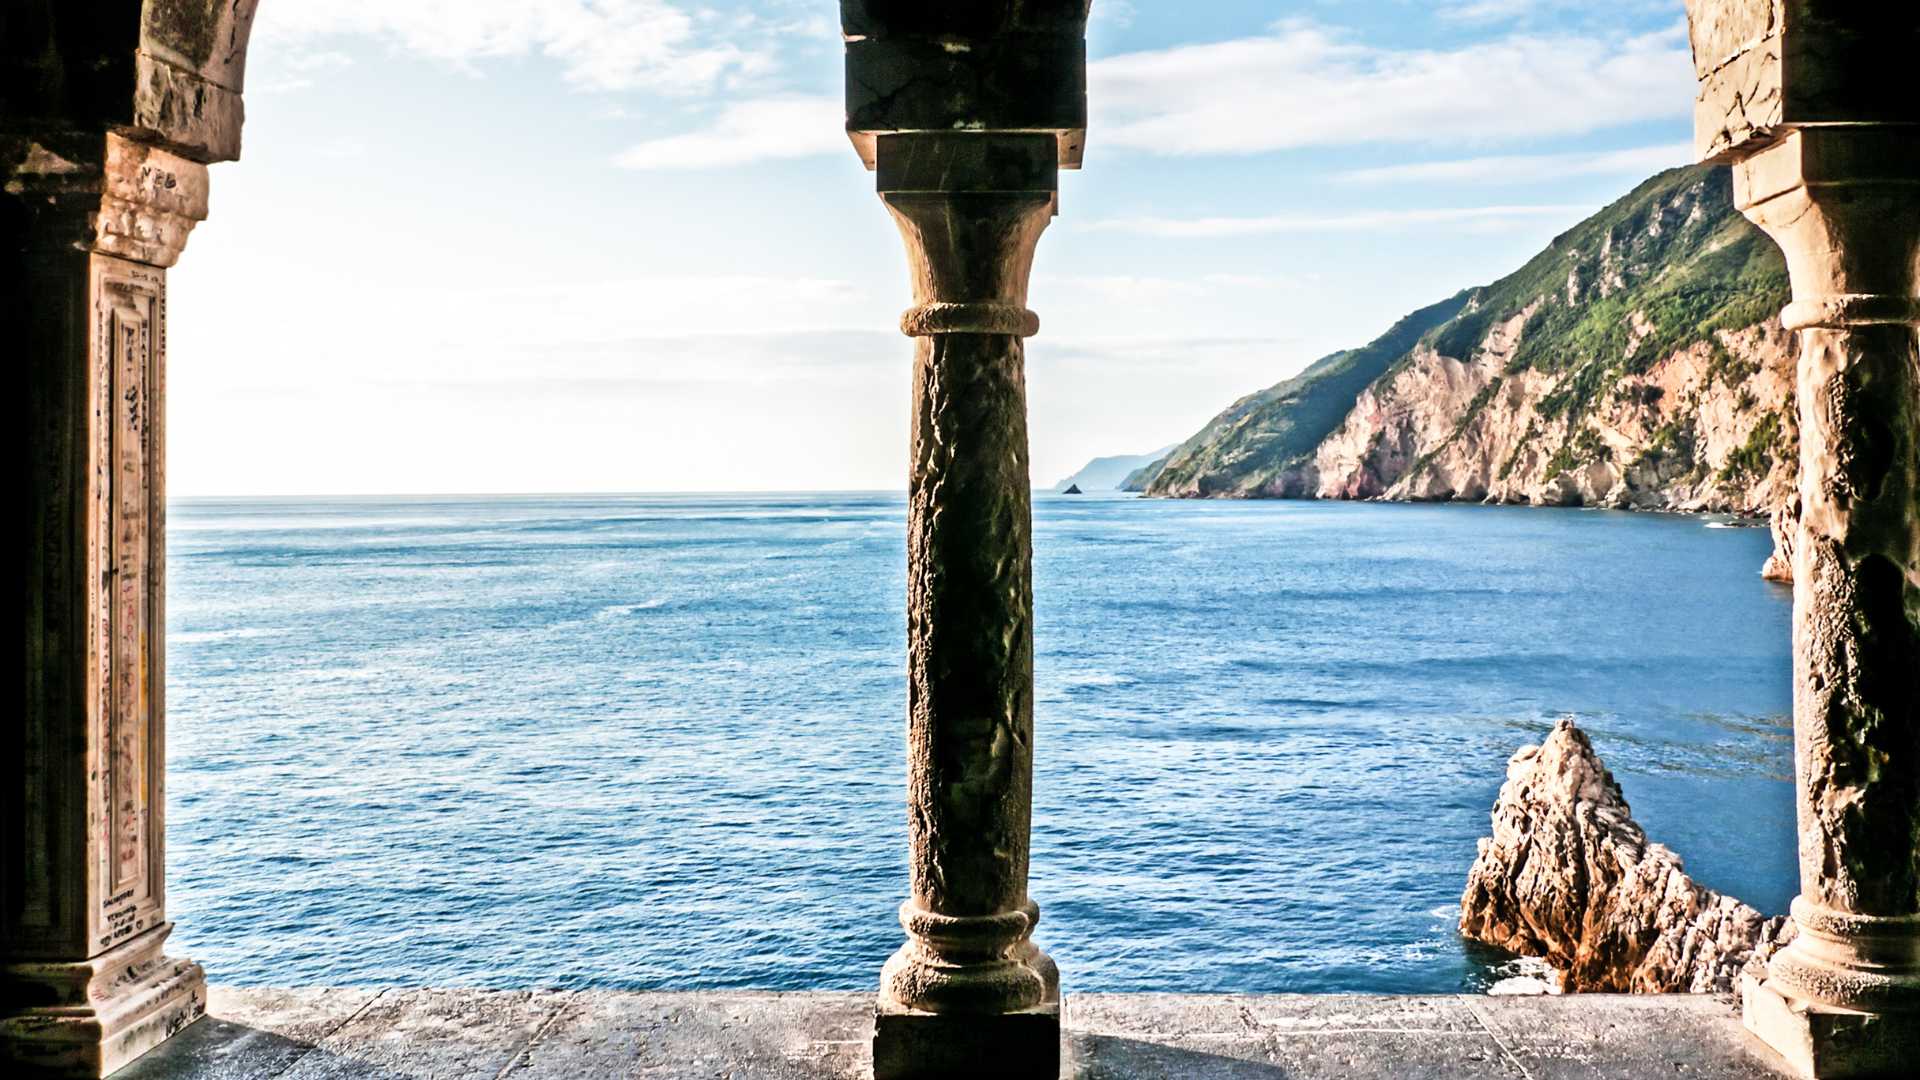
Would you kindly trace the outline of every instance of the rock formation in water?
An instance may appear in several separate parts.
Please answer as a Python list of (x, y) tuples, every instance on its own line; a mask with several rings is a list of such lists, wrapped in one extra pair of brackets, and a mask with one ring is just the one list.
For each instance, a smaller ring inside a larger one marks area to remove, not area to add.
[(1481, 840), (1462, 902), (1461, 933), (1520, 955), (1542, 957), (1556, 970), (1563, 990), (1642, 993), (1728, 991), (1747, 964), (1763, 961), (1792, 937), (1793, 925), (1786, 917), (1768, 917), (1748, 905), (1689, 879), (1678, 856), (1662, 845), (1650, 843), (1585, 734), (1563, 719), (1541, 746), (1526, 746), (1512, 757), (1492, 815), (1493, 837)]
[(1797, 492), (1790, 492), (1782, 504), (1773, 510), (1768, 521), (1775, 549), (1761, 569), (1762, 578), (1789, 585), (1793, 579), (1792, 567), (1795, 532), (1798, 526), (1800, 514), (1800, 500)]
[(1410, 314), (1375, 342), (1320, 359), (1286, 382), (1239, 400), (1131, 484), (1152, 495), (1474, 501), (1771, 514), (1791, 494), (1797, 451), (1792, 338), (1776, 317), (1789, 296), (1783, 261), (1775, 245), (1732, 208), (1730, 174), (1722, 167), (1695, 167), (1666, 171), (1563, 235), (1513, 275)]

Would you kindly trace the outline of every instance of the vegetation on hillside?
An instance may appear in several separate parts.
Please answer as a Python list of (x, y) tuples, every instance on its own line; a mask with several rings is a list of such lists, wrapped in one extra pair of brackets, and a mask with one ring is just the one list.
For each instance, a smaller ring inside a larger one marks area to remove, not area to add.
[[(1518, 322), (1520, 329), (1493, 380), (1456, 419), (1441, 446), (1425, 446), (1413, 469), (1424, 469), (1442, 447), (1460, 438), (1485, 410), (1502, 408), (1500, 389), (1524, 372), (1550, 377), (1550, 389), (1535, 403), (1523, 445), (1497, 466), (1503, 480), (1535, 440), (1550, 475), (1604, 459), (1609, 451), (1585, 421), (1621, 393), (1649, 391), (1631, 380), (1679, 350), (1707, 341), (1715, 349), (1716, 377), (1731, 387), (1752, 374), (1751, 363), (1733, 358), (1715, 334), (1761, 324), (1790, 297), (1784, 265), (1776, 247), (1732, 207), (1730, 171), (1716, 167), (1689, 167), (1663, 172), (1560, 236), (1512, 275), (1412, 313), (1370, 345), (1324, 357), (1293, 378), (1234, 403), (1162, 462), (1134, 479), (1155, 494), (1313, 494), (1289, 485), (1324, 440), (1344, 423), (1359, 395), (1429, 353), (1465, 362), (1482, 362), (1492, 330)], [(1731, 470), (1743, 476), (1765, 472), (1784, 439), (1779, 422), (1765, 426)], [(1688, 439), (1676, 429), (1645, 454), (1675, 454)]]
[[(1624, 375), (1639, 374), (1678, 349), (1713, 338), (1714, 332), (1748, 327), (1778, 312), (1790, 296), (1784, 264), (1776, 246), (1732, 207), (1730, 173), (1725, 168), (1693, 167), (1662, 172), (1560, 237), (1518, 271), (1476, 292), (1472, 309), (1437, 330), (1428, 341), (1439, 354), (1468, 360), (1493, 326), (1533, 306), (1506, 373), (1532, 369), (1562, 376), (1556, 389), (1542, 404), (1542, 416), (1575, 420), (1587, 413)], [(1697, 184), (1705, 189), (1698, 200), (1679, 200), (1674, 196)]]
[(1381, 376), (1425, 334), (1458, 314), (1470, 295), (1465, 291), (1405, 316), (1381, 336), (1363, 347), (1339, 351), (1317, 360), (1299, 374), (1272, 387), (1240, 399), (1162, 461), (1129, 479), (1128, 489), (1149, 476), (1152, 488), (1189, 483), (1201, 494), (1209, 494), (1217, 478), (1269, 475), (1309, 454), (1345, 419), (1359, 393)]

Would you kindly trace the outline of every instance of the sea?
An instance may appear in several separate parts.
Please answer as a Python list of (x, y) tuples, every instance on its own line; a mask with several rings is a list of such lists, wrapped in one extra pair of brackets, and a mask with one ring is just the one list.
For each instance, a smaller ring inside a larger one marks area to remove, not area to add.
[[(868, 988), (902, 937), (895, 915), (907, 884), (904, 790), (904, 499), (897, 493), (176, 500), (170, 507), (167, 681), (170, 947), (228, 985), (841, 989)], [(1795, 892), (1788, 591), (1758, 578), (1769, 536), (1691, 516), (1555, 509), (1274, 501), (1186, 501), (1035, 493), (1037, 736), (1031, 891), (1066, 990), (1457, 992), (1487, 989), (1519, 971), (1507, 956), (1459, 937), (1457, 904), (1510, 755), (1570, 716), (1589, 733), (1651, 838), (1676, 850), (1697, 879), (1776, 913)]]

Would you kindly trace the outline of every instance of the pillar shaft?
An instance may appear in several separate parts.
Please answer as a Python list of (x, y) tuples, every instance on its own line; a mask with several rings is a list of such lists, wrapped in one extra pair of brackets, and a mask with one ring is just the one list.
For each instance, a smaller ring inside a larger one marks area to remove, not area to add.
[(876, 1046), (877, 1075), (970, 1075), (990, 1066), (1005, 1075), (1054, 1075), (1058, 1068), (1058, 971), (1030, 940), (1039, 909), (1027, 896), (1033, 750), (1033, 653), (1030, 492), (1022, 338), (1037, 331), (1037, 319), (1026, 307), (1027, 281), (1035, 246), (1055, 207), (1056, 144), (1053, 135), (880, 135), (877, 148), (880, 192), (905, 241), (917, 304), (901, 319), (904, 332), (916, 337), (908, 507), (908, 791), (911, 882), (900, 917), (909, 939), (883, 969)]
[(114, 136), (93, 135), (49, 145), (17, 139), (5, 145), (8, 196), (0, 221), (9, 290), (0, 335), (20, 348), (15, 372), (24, 390), (19, 454), (25, 469), (24, 588), (17, 594), (19, 719), (0, 733), (0, 948), (0, 1063), (51, 1076), (102, 1076), (155, 1045), (205, 1011), (204, 975), (195, 963), (165, 957), (161, 947), (171, 929), (165, 910), (164, 535), (165, 268), (177, 258), (189, 229), (205, 215), (205, 168), (197, 163)]
[[(1806, 1072), (1820, 1076), (1876, 1075), (1906, 1056), (1920, 1053), (1920, 335), (1920, 126), (1845, 125), (1798, 130), (1735, 165), (1736, 195), (1744, 212), (1778, 242), (1787, 258), (1794, 296), (1782, 319), (1799, 332), (1800, 516), (1794, 552), (1794, 713), (1801, 892), (1792, 905), (1799, 936), (1770, 962), (1765, 985), (1748, 988), (1747, 1023)], [(1855, 1025), (1854, 1033), (1834, 1035), (1835, 1025)]]

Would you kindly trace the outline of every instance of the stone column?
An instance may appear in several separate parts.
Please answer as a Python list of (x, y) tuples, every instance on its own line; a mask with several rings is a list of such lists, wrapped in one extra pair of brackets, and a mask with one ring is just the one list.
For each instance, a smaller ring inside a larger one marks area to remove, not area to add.
[(882, 970), (874, 1049), (876, 1077), (984, 1076), (1056, 1078), (1059, 1068), (1058, 970), (1030, 939), (1039, 911), (1027, 894), (1034, 725), (1030, 490), (1022, 339), (1039, 327), (1025, 300), (1035, 246), (1057, 205), (1057, 141), (1053, 134), (881, 134), (876, 141), (877, 186), (905, 241), (916, 303), (902, 318), (902, 330), (916, 338), (908, 508), (909, 725), (908, 780), (911, 891), (899, 914), (909, 939)]
[(200, 966), (166, 956), (164, 631), (165, 507), (164, 461), (166, 272), (207, 210), (207, 164), (240, 156), (245, 62), (255, 0), (102, 0), (80, 3), (16, 3), (0, 21), (0, 350), (15, 381), (16, 534), (23, 538), (7, 615), (19, 629), (8, 661), (13, 710), (0, 725), (0, 1075), (99, 1077), (115, 1069), (203, 1015), (206, 997)]
[(1022, 339), (1038, 331), (1025, 297), (1036, 242), (1057, 207), (1058, 171), (1081, 166), (1086, 130), (1085, 0), (989, 5), (840, 0), (846, 67), (846, 131), (905, 238), (916, 304), (901, 321), (916, 345), (909, 501), (909, 816), (911, 890), (899, 914), (909, 940), (883, 967), (873, 1043), (876, 1078), (1057, 1077), (1060, 1065), (1058, 971), (1030, 939), (1039, 911), (1027, 895), (1033, 744), (1031, 523)]
[(1920, 125), (1837, 124), (1799, 128), (1735, 165), (1735, 197), (1744, 213), (1777, 241), (1787, 258), (1794, 296), (1782, 320), (1799, 333), (1800, 517), (1793, 547), (1795, 736), (1801, 893), (1791, 905), (1799, 936), (1770, 961), (1765, 980), (1743, 987), (1746, 1025), (1808, 1076), (1829, 1077), (1903, 1074), (1920, 1062), (1920, 335)]
[(114, 134), (54, 139), (0, 138), (7, 199), (0, 200), (6, 290), (0, 332), (24, 406), (16, 438), (22, 567), (18, 567), (20, 636), (12, 658), (16, 711), (0, 731), (0, 1070), (15, 1075), (102, 1077), (203, 1015), (207, 994), (199, 965), (166, 956), (164, 813), (164, 410), (165, 272), (206, 210), (205, 166)]
[(1909, 1074), (1920, 1057), (1920, 358), (1920, 101), (1908, 73), (1920, 47), (1920, 12), (1911, 4), (1851, 4), (1825, 0), (1686, 0), (1696, 77), (1695, 140), (1699, 158), (1733, 165), (1736, 203), (1783, 248), (1794, 294), (1782, 320), (1801, 337), (1797, 385), (1801, 448), (1798, 521), (1787, 515), (1794, 586), (1794, 713), (1801, 892), (1792, 905), (1798, 938), (1769, 961), (1765, 979), (1743, 979), (1744, 1023), (1799, 1071), (1813, 1078)]

